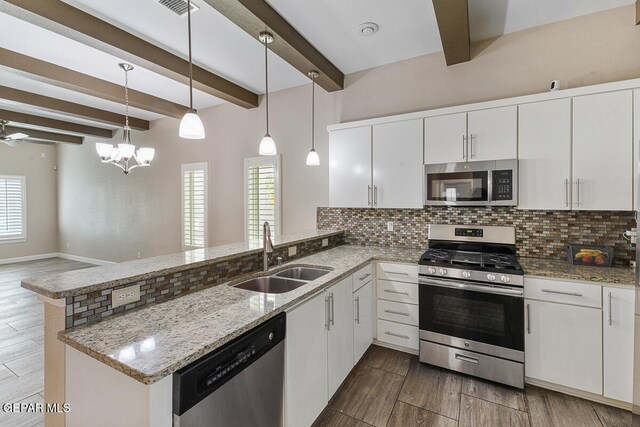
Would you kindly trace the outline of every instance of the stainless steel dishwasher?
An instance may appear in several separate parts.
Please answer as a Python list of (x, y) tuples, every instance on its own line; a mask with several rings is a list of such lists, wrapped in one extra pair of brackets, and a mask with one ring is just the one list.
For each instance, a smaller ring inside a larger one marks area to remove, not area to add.
[(239, 337), (233, 341), (187, 366), (174, 374), (173, 381), (173, 425), (177, 427), (279, 427), (283, 426), (284, 384), (284, 345), (286, 321), (284, 312)]

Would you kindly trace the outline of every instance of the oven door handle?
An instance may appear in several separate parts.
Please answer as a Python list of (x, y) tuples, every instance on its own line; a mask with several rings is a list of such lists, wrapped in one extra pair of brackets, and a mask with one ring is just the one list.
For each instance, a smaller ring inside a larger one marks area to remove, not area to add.
[(440, 281), (442, 280), (426, 279), (421, 277), (419, 280), (419, 284), (436, 286), (454, 289), (462, 290), (475, 291), (483, 293), (488, 293), (518, 297), (522, 297), (524, 293), (523, 289), (511, 288), (495, 286), (486, 286), (463, 283)]

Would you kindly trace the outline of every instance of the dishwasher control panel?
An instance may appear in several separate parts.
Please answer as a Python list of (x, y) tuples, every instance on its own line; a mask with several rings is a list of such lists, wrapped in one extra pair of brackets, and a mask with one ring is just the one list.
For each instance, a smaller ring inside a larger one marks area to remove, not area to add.
[(286, 319), (285, 312), (281, 314), (249, 331), (175, 373), (173, 377), (173, 387), (174, 391), (173, 408), (174, 414), (181, 415), (248, 367), (278, 344), (285, 339)]

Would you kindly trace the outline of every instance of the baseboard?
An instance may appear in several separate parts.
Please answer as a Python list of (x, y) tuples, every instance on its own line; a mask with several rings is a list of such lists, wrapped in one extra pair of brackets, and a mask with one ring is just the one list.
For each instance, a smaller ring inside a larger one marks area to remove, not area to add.
[(57, 253), (47, 253), (43, 254), (32, 255), (17, 257), (0, 259), (0, 265), (16, 263), (43, 259), (54, 258), (58, 257), (60, 255)]
[(388, 348), (402, 352), (407, 353), (414, 355), (418, 355), (419, 354), (418, 350), (413, 349), (401, 346), (399, 346), (382, 341), (380, 341), (374, 338), (372, 343), (378, 346)]
[(632, 410), (632, 405), (633, 404), (609, 398), (596, 394), (575, 389), (568, 387), (555, 384), (544, 381), (526, 377), (524, 383), (559, 392), (584, 399), (627, 410)]
[(82, 262), (91, 264), (100, 265), (111, 265), (116, 263), (114, 262), (86, 257), (75, 255), (63, 253), (59, 253), (55, 255), (59, 256), (58, 257), (70, 260)]
[(108, 261), (92, 258), (63, 253), (46, 253), (44, 254), (30, 255), (26, 256), (0, 259), (0, 265), (24, 262), (38, 260), (54, 258), (60, 258), (92, 264), (97, 265), (108, 265), (115, 264), (114, 262)]

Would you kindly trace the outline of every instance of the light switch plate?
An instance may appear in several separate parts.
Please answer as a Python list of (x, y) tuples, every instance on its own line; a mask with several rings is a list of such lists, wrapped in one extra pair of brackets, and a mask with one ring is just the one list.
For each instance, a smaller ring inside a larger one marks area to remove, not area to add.
[(292, 246), (288, 248), (288, 253), (289, 257), (295, 256), (297, 253), (297, 248), (296, 246)]
[(135, 285), (123, 288), (112, 291), (111, 297), (112, 303), (112, 308), (116, 308), (120, 306), (125, 305), (136, 302), (140, 300), (140, 285)]
[(393, 221), (388, 221), (387, 224), (387, 231), (392, 232), (394, 229), (394, 225)]
[(329, 243), (328, 238), (324, 238), (323, 240), (322, 238), (322, 247), (327, 247)]

